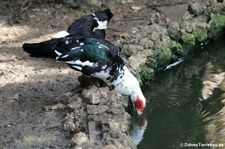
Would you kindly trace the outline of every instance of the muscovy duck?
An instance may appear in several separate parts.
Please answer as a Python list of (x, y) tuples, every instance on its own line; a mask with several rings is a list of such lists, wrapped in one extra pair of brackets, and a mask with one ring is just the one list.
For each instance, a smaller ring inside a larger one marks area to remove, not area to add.
[[(129, 96), (138, 114), (142, 114), (146, 105), (146, 100), (142, 92), (138, 81), (125, 65), (122, 56), (121, 49), (108, 41), (103, 39), (89, 38), (85, 38), (77, 36), (70, 35), (59, 39), (61, 43), (59, 47), (55, 47), (55, 53), (58, 55), (56, 59), (59, 61), (63, 61), (67, 64), (73, 69), (77, 70), (83, 73), (83, 74), (98, 78), (104, 81), (110, 88), (115, 90), (123, 94)], [(68, 52), (61, 52), (66, 51)]]
[(58, 45), (56, 38), (59, 38), (67, 36), (71, 34), (73, 34), (85, 37), (96, 38), (105, 38), (105, 29), (107, 29), (107, 27), (108, 23), (113, 16), (113, 15), (110, 10), (111, 9), (106, 9), (102, 11), (97, 11), (90, 14), (79, 19), (74, 21), (69, 27), (67, 31), (62, 31), (54, 35), (52, 39), (47, 41), (45, 41), (38, 43), (24, 43), (23, 46), (23, 50), (27, 52), (33, 57), (41, 57), (54, 58), (57, 56), (54, 51), (55, 49)]

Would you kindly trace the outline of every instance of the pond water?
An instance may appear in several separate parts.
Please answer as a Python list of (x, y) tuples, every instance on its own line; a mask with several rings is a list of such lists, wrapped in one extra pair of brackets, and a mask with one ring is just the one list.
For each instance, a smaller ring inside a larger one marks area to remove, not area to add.
[(225, 148), (225, 106), (224, 108), (225, 100), (225, 40), (221, 39), (200, 50), (197, 50), (185, 58), (183, 63), (169, 70), (163, 71), (158, 73), (156, 79), (148, 85), (144, 87), (144, 93), (148, 100), (148, 106), (143, 116), (139, 117), (133, 117), (132, 124), (133, 126), (130, 134), (136, 144), (138, 149), (162, 149), (194, 147), (211, 148), (217, 146), (221, 148)]

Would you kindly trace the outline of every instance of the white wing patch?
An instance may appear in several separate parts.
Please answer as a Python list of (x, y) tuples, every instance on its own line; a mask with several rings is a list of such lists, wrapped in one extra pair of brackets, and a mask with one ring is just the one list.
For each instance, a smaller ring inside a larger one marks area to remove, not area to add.
[(62, 56), (62, 58), (65, 58), (69, 56), (69, 54), (65, 54), (67, 55)]
[(69, 35), (70, 34), (66, 31), (61, 31), (57, 33), (53, 35), (52, 34), (52, 38), (61, 38)]
[[(61, 53), (55, 50), (54, 52), (59, 56), (63, 53)], [(56, 57), (56, 59), (57, 59), (57, 58)]]
[(104, 69), (99, 72), (97, 72), (91, 75), (94, 77), (96, 77), (101, 79), (105, 81), (106, 83), (106, 78), (110, 77), (109, 72), (110, 70), (105, 68), (107, 68), (107, 65), (105, 65), (101, 67), (103, 68), (101, 69)]
[(75, 48), (71, 48), (71, 50), (75, 50), (81, 48), (79, 47), (73, 47)]
[(108, 20), (107, 22), (107, 20), (103, 21), (99, 21), (97, 17), (93, 18), (97, 21), (98, 25), (95, 29), (94, 27), (94, 31), (97, 29), (107, 29)]
[(98, 48), (103, 48), (110, 49), (108, 47), (104, 45), (99, 43), (100, 42), (96, 42), (98, 43)]
[(67, 61), (64, 63), (72, 65), (78, 65), (83, 67), (84, 66), (92, 66), (95, 64), (89, 61), (85, 61), (83, 62), (79, 60), (70, 60), (72, 61)]

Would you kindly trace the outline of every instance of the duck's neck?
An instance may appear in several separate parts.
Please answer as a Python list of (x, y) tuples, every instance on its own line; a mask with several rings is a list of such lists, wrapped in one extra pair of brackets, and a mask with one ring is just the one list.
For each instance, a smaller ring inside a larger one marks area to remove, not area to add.
[(137, 92), (135, 91), (141, 92), (139, 85), (139, 82), (138, 81), (134, 76), (128, 69), (126, 66), (122, 66), (124, 67), (120, 70), (119, 69), (119, 74), (116, 79), (112, 81), (111, 86), (112, 84), (115, 88), (115, 90), (125, 95), (130, 95), (134, 93), (132, 92)]

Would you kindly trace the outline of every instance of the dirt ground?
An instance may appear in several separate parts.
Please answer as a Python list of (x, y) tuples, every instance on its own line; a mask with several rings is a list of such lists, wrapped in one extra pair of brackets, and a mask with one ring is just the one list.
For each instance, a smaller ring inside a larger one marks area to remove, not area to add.
[[(69, 25), (75, 19), (96, 10), (102, 10), (105, 8), (110, 7), (114, 15), (107, 31), (107, 39), (113, 42), (119, 39), (121, 33), (127, 32), (132, 27), (139, 27), (147, 25), (152, 13), (158, 11), (165, 17), (169, 16), (172, 20), (180, 17), (184, 7), (180, 7), (186, 4), (187, 0), (165, 0), (147, 1), (125, 0), (120, 2), (110, 2), (106, 6), (98, 7), (88, 5), (73, 9), (68, 5), (48, 3), (41, 4), (36, 2), (30, 6), (19, 15), (15, 17), (22, 3), (22, 0), (15, 4), (9, 4), (11, 1), (4, 1), (0, 9), (2, 11), (0, 14), (0, 78), (0, 129), (0, 148), (6, 149), (17, 148), (70, 148), (72, 147), (70, 141), (72, 137), (71, 133), (63, 130), (63, 123), (68, 109), (60, 108), (53, 110), (46, 111), (45, 106), (61, 103), (66, 104), (69, 98), (76, 89), (79, 84), (77, 78), (81, 73), (74, 71), (65, 65), (50, 59), (37, 58), (33, 58), (23, 51), (21, 47), (24, 42), (39, 42), (50, 38), (52, 34), (62, 30), (66, 30)], [(5, 20), (10, 20), (11, 25), (7, 24)], [(173, 8), (180, 9), (179, 13)]]

